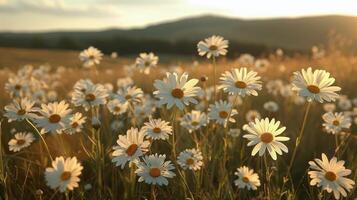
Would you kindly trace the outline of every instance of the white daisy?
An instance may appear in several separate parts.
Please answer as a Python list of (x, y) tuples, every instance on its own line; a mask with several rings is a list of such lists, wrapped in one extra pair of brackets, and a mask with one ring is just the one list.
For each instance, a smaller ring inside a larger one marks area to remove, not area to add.
[(253, 172), (255, 171), (245, 166), (241, 166), (243, 167), (237, 168), (237, 170), (234, 174), (239, 177), (234, 182), (235, 185), (242, 189), (246, 188), (249, 190), (257, 190), (257, 186), (258, 187), (261, 185), (258, 174)]
[(168, 181), (167, 178), (173, 178), (175, 175), (175, 173), (171, 171), (175, 168), (171, 161), (165, 161), (166, 157), (166, 155), (161, 155), (156, 154), (152, 155), (146, 156), (143, 158), (143, 162), (139, 162), (137, 165), (138, 169), (134, 172), (139, 176), (138, 182), (144, 182), (148, 184), (159, 185), (159, 186), (164, 185), (168, 185)]
[(249, 54), (241, 54), (238, 59), (239, 64), (245, 67), (247, 66), (251, 66), (254, 65), (254, 60), (255, 60), (254, 56), (253, 56)]
[(143, 129), (146, 134), (146, 137), (154, 140), (158, 140), (160, 139), (165, 140), (169, 139), (169, 135), (170, 135), (174, 134), (171, 132), (173, 131), (172, 126), (171, 126), (168, 124), (170, 123), (160, 119), (154, 119), (150, 118), (148, 123), (147, 121), (144, 126)]
[(8, 122), (17, 121), (21, 121), (25, 119), (33, 119), (37, 117), (37, 116), (35, 113), (38, 109), (34, 107), (35, 102), (32, 101), (26, 98), (22, 98), (20, 101), (20, 102), (17, 100), (13, 100), (13, 102), (9, 105), (5, 106), (5, 112), (4, 116), (8, 118)]
[(198, 149), (186, 149), (185, 151), (181, 152), (177, 158), (177, 163), (185, 170), (187, 169), (195, 171), (200, 170), (203, 165), (203, 157), (201, 151)]
[(229, 135), (235, 138), (239, 136), (241, 133), (241, 129), (237, 128), (232, 128), (228, 131), (228, 135)]
[(63, 130), (69, 127), (70, 123), (70, 117), (71, 109), (69, 109), (69, 105), (65, 101), (58, 102), (51, 103), (41, 105), (41, 109), (39, 110), (40, 116), (39, 116), (35, 119), (35, 123), (36, 123), (38, 127), (42, 128), (45, 133), (49, 132), (54, 133), (62, 133)]
[(247, 68), (242, 68), (238, 69), (232, 69), (231, 71), (227, 71), (223, 74), (222, 75), (220, 79), (220, 88), (232, 95), (239, 95), (243, 97), (247, 95), (248, 96), (252, 95), (254, 96), (258, 96), (258, 94), (256, 90), (261, 90), (262, 88), (261, 82), (259, 76), (257, 76), (257, 72), (251, 71), (249, 71), (249, 73)]
[(329, 113), (325, 113), (322, 117), (325, 122), (324, 124), (323, 122), (323, 126), (328, 133), (336, 134), (342, 131), (342, 129), (349, 129), (351, 125), (351, 119), (349, 116), (345, 116), (344, 113), (337, 113), (327, 112)]
[(197, 110), (193, 110), (189, 113), (187, 113), (184, 115), (180, 124), (187, 129), (190, 133), (203, 127), (207, 125), (208, 119), (207, 115), (203, 112)]
[(326, 103), (322, 105), (324, 106), (323, 107), (324, 111), (329, 112), (334, 112), (336, 109), (336, 105), (333, 103)]
[(236, 109), (232, 109), (232, 104), (225, 101), (220, 100), (219, 102), (215, 102), (215, 104), (211, 104), (209, 107), (208, 112), (208, 116), (210, 120), (212, 120), (217, 121), (215, 122), (222, 125), (226, 125), (227, 123), (227, 121), (234, 123), (236, 120), (232, 117), (238, 113)]
[(18, 77), (13, 77), (9, 78), (7, 83), (5, 83), (5, 90), (9, 93), (11, 97), (22, 97), (26, 94), (27, 94), (30, 89), (28, 82), (22, 78)]
[(120, 115), (126, 113), (128, 108), (128, 104), (126, 103), (121, 103), (120, 100), (116, 99), (115, 99), (108, 101), (107, 107), (111, 114), (112, 113), (114, 115)]
[(77, 112), (72, 116), (70, 117), (70, 121), (69, 128), (66, 129), (65, 132), (66, 133), (70, 135), (74, 134), (75, 133), (80, 133), (82, 131), (84, 123), (85, 123), (86, 119), (86, 117), (82, 115), (82, 113)]
[(98, 65), (102, 59), (103, 55), (100, 50), (97, 49), (91, 46), (92, 47), (88, 47), (90, 48), (84, 50), (80, 53), (79, 58), (83, 63), (83, 66), (88, 68), (94, 66), (94, 65)]
[(266, 59), (257, 59), (254, 64), (254, 66), (257, 71), (262, 72), (266, 71), (269, 66), (270, 66), (270, 62)]
[(144, 95), (144, 94), (141, 88), (137, 88), (136, 86), (129, 86), (122, 88), (117, 91), (118, 95), (118, 99), (123, 103), (127, 103), (125, 102), (132, 103), (139, 103), (141, 102)]
[(329, 102), (334, 101), (338, 98), (337, 92), (341, 90), (341, 88), (336, 86), (330, 86), (335, 82), (334, 78), (330, 77), (330, 73), (329, 73), (324, 70), (314, 70), (313, 72), (311, 67), (306, 70), (302, 69), (301, 72), (294, 72), (294, 75), (292, 83), (293, 87), (292, 89), (298, 92), (299, 96), (306, 97), (309, 102), (315, 100), (321, 103), (325, 101)]
[(140, 72), (145, 74), (149, 74), (152, 67), (156, 67), (158, 63), (159, 58), (158, 57), (154, 55), (155, 54), (151, 52), (149, 53), (140, 53), (139, 57), (136, 58), (136, 60), (135, 64), (138, 69), (139, 67)]
[(75, 90), (72, 96), (72, 103), (76, 106), (83, 106), (87, 112), (92, 106), (97, 106), (105, 104), (107, 100), (108, 94), (106, 89), (103, 85), (99, 84), (95, 84), (85, 83), (82, 88), (78, 89), (77, 90), (75, 85)]
[(341, 193), (343, 197), (347, 197), (347, 193), (352, 189), (355, 182), (352, 180), (345, 177), (351, 174), (351, 170), (344, 168), (344, 161), (338, 161), (336, 157), (334, 157), (329, 161), (326, 155), (323, 152), (322, 156), (322, 160), (318, 159), (314, 159), (314, 161), (309, 161), (310, 169), (311, 169), (308, 173), (311, 179), (310, 185), (315, 186), (322, 187), (322, 190), (326, 190), (329, 193), (333, 192), (336, 199), (340, 199)]
[(12, 139), (8, 142), (9, 148), (10, 151), (17, 152), (26, 147), (30, 146), (31, 144), (35, 139), (35, 138), (32, 133), (31, 133), (20, 132), (15, 134), (13, 139)]
[(150, 143), (148, 140), (144, 140), (145, 135), (144, 131), (140, 131), (136, 128), (132, 128), (128, 130), (127, 131), (126, 135), (120, 135), (118, 136), (117, 145), (113, 147), (114, 152), (113, 150), (112, 157), (113, 155), (112, 161), (116, 166), (120, 165), (122, 169), (124, 168), (127, 162), (132, 163), (136, 163), (139, 161), (139, 157), (141, 156), (148, 151), (148, 150)]
[(280, 121), (275, 121), (275, 119), (270, 120), (267, 118), (259, 120), (256, 117), (255, 122), (251, 122), (243, 126), (243, 130), (250, 132), (242, 136), (250, 141), (246, 146), (251, 146), (255, 145), (252, 151), (251, 155), (254, 156), (259, 150), (259, 156), (262, 156), (265, 152), (266, 148), (271, 156), (275, 161), (277, 158), (276, 152), (281, 156), (283, 151), (287, 153), (289, 149), (280, 141), (288, 141), (289, 139), (288, 137), (278, 136), (285, 131), (286, 127), (279, 128)]
[(48, 186), (52, 188), (53, 189), (59, 189), (60, 192), (64, 192), (67, 190), (72, 190), (80, 185), (78, 184), (80, 180), (80, 178), (79, 177), (83, 168), (81, 164), (78, 162), (76, 157), (68, 158), (64, 159), (61, 155), (61, 157), (57, 157), (53, 162), (52, 160), (52, 167), (46, 168), (45, 174), (45, 178)]
[(256, 118), (259, 119), (261, 118), (261, 114), (256, 110), (249, 110), (246, 114), (246, 120), (249, 122), (251, 122), (255, 120)]
[(177, 107), (181, 110), (183, 110), (186, 104), (187, 107), (190, 103), (197, 104), (198, 102), (194, 97), (198, 96), (198, 94), (201, 90), (200, 87), (194, 87), (198, 83), (198, 79), (192, 79), (188, 81), (188, 74), (184, 73), (180, 78), (177, 73), (166, 73), (166, 79), (162, 80), (156, 80), (153, 86), (157, 89), (154, 94), (159, 100), (158, 104), (160, 105), (167, 104), (167, 108), (171, 108), (175, 105)]
[(264, 109), (270, 112), (276, 112), (279, 110), (279, 106), (278, 103), (277, 103), (274, 101), (269, 101), (265, 103), (264, 102), (263, 108), (264, 106)]
[(205, 39), (204, 41), (200, 41), (197, 45), (198, 52), (200, 56), (202, 56), (206, 55), (208, 59), (209, 58), (213, 57), (217, 57), (221, 55), (226, 55), (228, 51), (227, 50), (228, 46), (228, 42), (226, 39), (225, 41), (223, 37), (214, 35), (210, 37)]

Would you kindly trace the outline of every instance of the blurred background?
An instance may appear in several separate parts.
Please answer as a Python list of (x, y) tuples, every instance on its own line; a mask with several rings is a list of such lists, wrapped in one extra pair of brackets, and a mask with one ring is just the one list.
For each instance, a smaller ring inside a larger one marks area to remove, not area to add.
[(146, 51), (153, 51), (161, 57), (168, 55), (192, 57), (196, 55), (196, 45), (199, 40), (214, 34), (221, 35), (230, 41), (230, 50), (229, 57), (234, 57), (243, 52), (258, 56), (272, 51), (278, 48), (282, 48), (286, 54), (309, 52), (312, 46), (327, 47), (332, 39), (338, 38), (349, 48), (348, 53), (354, 53), (357, 47), (357, 9), (356, 2), (352, 0), (343, 0), (339, 1), (331, 0), (294, 0), (290, 1), (276, 0), (267, 1), (251, 0), (247, 1), (227, 0), (216, 1), (188, 0), (46, 0), (0, 0), (0, 66), (7, 66), (12, 64), (9, 60), (13, 60), (13, 56), (26, 58), (33, 62), (42, 61), (43, 52), (36, 54), (25, 54), (29, 51), (15, 51), (11, 48), (42, 49), (81, 50), (90, 46), (95, 46), (107, 54), (115, 52), (122, 56), (131, 56)]

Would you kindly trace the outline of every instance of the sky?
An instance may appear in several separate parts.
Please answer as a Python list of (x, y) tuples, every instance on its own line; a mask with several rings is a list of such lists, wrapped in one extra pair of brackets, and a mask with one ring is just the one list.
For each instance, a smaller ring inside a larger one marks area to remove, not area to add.
[(189, 17), (209, 14), (248, 19), (261, 19), (270, 18), (327, 15), (335, 14), (340, 15), (350, 15), (357, 16), (357, 0), (351, 0), (137, 0), (0, 0), (0, 31), (30, 31), (69, 30), (98, 30), (110, 28), (133, 28), (144, 27), (153, 24)]

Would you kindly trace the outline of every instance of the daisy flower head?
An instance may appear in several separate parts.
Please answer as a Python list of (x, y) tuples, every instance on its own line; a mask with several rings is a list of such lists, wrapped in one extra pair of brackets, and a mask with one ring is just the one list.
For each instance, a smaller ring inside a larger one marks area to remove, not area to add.
[(334, 112), (336, 109), (336, 105), (333, 103), (326, 103), (322, 105), (324, 106), (323, 107), (324, 111), (329, 112)]
[(286, 127), (279, 128), (280, 124), (280, 121), (275, 121), (275, 119), (270, 120), (267, 118), (260, 120), (256, 118), (254, 122), (249, 122), (251, 123), (243, 125), (243, 129), (249, 133), (242, 136), (250, 141), (246, 146), (251, 146), (255, 145), (252, 151), (251, 155), (254, 156), (259, 152), (259, 156), (263, 155), (267, 149), (271, 157), (275, 160), (277, 159), (277, 154), (282, 155), (282, 152), (288, 153), (288, 148), (281, 142), (290, 140), (288, 137), (278, 136), (285, 131)]
[(183, 110), (185, 106), (187, 106), (191, 103), (196, 104), (199, 102), (194, 98), (197, 97), (202, 88), (194, 86), (200, 81), (198, 79), (194, 79), (188, 80), (188, 74), (184, 73), (181, 77), (176, 73), (169, 73), (169, 71), (166, 75), (166, 79), (162, 80), (155, 80), (154, 87), (158, 90), (154, 91), (154, 95), (159, 99), (158, 103), (160, 106), (166, 104), (168, 109), (172, 108), (174, 105), (181, 110)]
[(148, 140), (144, 140), (145, 134), (144, 132), (140, 130), (140, 131), (136, 128), (132, 128), (128, 130), (127, 131), (126, 135), (120, 135), (118, 136), (117, 145), (113, 147), (114, 152), (113, 150), (112, 157), (113, 155), (112, 162), (117, 166), (121, 166), (122, 170), (124, 168), (127, 162), (132, 163), (136, 163), (139, 161), (139, 157), (144, 155), (148, 150), (150, 143)]
[(266, 71), (269, 66), (270, 66), (270, 62), (266, 59), (257, 59), (254, 64), (254, 66), (257, 71), (262, 72)]
[(78, 161), (76, 157), (68, 158), (64, 159), (64, 157), (60, 156), (62, 157), (58, 157), (53, 161), (52, 162), (52, 167), (50, 167), (46, 168), (45, 174), (45, 178), (48, 186), (53, 189), (59, 189), (60, 192), (65, 192), (66, 190), (70, 190), (70, 191), (79, 186), (79, 184), (78, 184), (80, 180), (79, 175), (80, 177), (83, 167)]
[(148, 184), (159, 185), (159, 186), (164, 185), (168, 185), (168, 181), (167, 178), (173, 178), (175, 175), (175, 173), (171, 171), (176, 168), (174, 166), (170, 161), (165, 161), (166, 157), (166, 155), (162, 155), (155, 154), (147, 156), (143, 157), (143, 162), (139, 162), (137, 165), (138, 169), (134, 172), (139, 176), (138, 182), (144, 182)]
[(135, 63), (136, 67), (140, 70), (141, 73), (148, 74), (150, 73), (150, 69), (157, 66), (159, 59), (154, 53), (150, 52), (151, 53), (141, 53), (140, 52), (139, 57), (136, 58), (136, 62)]
[(328, 133), (336, 134), (340, 132), (344, 129), (349, 129), (351, 125), (351, 118), (343, 113), (342, 112), (338, 113), (337, 113), (327, 112), (329, 113), (325, 113), (322, 117), (324, 121), (323, 126)]
[(238, 137), (241, 133), (241, 129), (237, 128), (232, 128), (228, 131), (228, 135), (229, 135), (234, 138)]
[(169, 139), (169, 135), (170, 135), (174, 134), (171, 132), (173, 131), (172, 126), (171, 126), (168, 124), (170, 123), (160, 119), (154, 119), (150, 118), (149, 121), (150, 122), (146, 122), (143, 128), (143, 130), (146, 134), (146, 137), (150, 139), (156, 140), (163, 139), (161, 140), (165, 140)]
[(6, 105), (5, 108), (5, 112), (4, 116), (8, 118), (8, 122), (17, 121), (21, 121), (25, 119), (33, 119), (37, 117), (37, 116), (35, 113), (38, 109), (34, 107), (35, 102), (32, 101), (26, 98), (22, 98), (18, 101), (19, 100), (13, 100), (13, 101), (10, 105)]
[(253, 122), (256, 118), (259, 119), (261, 118), (261, 114), (256, 110), (249, 110), (246, 114), (246, 120), (249, 122)]
[(238, 113), (236, 109), (232, 109), (232, 104), (225, 101), (219, 100), (221, 101), (215, 102), (215, 104), (210, 104), (208, 111), (208, 116), (210, 120), (214, 120), (217, 123), (225, 126), (226, 125), (228, 121), (233, 123), (237, 121), (232, 117)]
[(309, 102), (315, 100), (321, 103), (325, 101), (329, 102), (334, 101), (340, 96), (336, 93), (342, 89), (336, 86), (331, 86), (335, 81), (334, 77), (330, 77), (330, 73), (329, 73), (324, 70), (316, 70), (312, 71), (312, 68), (308, 68), (307, 70), (303, 69), (299, 72), (294, 72), (294, 75), (292, 83), (293, 87), (292, 90), (297, 91), (299, 96), (306, 97)]
[(58, 133), (62, 133), (63, 130), (69, 127), (70, 123), (71, 113), (72, 109), (69, 109), (69, 105), (64, 101), (60, 101), (62, 102), (56, 102), (52, 103), (44, 104), (41, 105), (41, 109), (39, 110), (40, 116), (37, 117), (35, 121), (38, 127), (42, 128), (44, 132)]
[(198, 52), (200, 56), (206, 56), (208, 59), (212, 57), (217, 57), (221, 55), (226, 55), (228, 51), (227, 52), (228, 44), (228, 40), (225, 40), (223, 37), (214, 35), (210, 37), (205, 39), (204, 41), (200, 41), (197, 45)]
[(107, 107), (111, 114), (112, 113), (114, 115), (120, 115), (126, 113), (128, 108), (128, 103), (121, 103), (121, 101), (117, 99), (113, 99), (108, 102)]
[(222, 75), (220, 79), (220, 88), (221, 88), (226, 92), (232, 95), (239, 95), (243, 97), (252, 95), (254, 96), (258, 96), (257, 90), (261, 90), (262, 89), (261, 80), (260, 82), (261, 77), (257, 76), (257, 72), (253, 71), (248, 71), (248, 69), (246, 68), (242, 68), (238, 69), (236, 68), (229, 71), (227, 71), (223, 74)]
[(87, 68), (89, 68), (96, 65), (99, 65), (101, 60), (102, 60), (103, 55), (100, 50), (91, 46), (87, 49), (83, 50), (79, 55), (79, 59), (83, 62), (83, 66)]
[(20, 97), (24, 96), (29, 92), (30, 88), (30, 87), (27, 81), (26, 82), (23, 78), (17, 77), (13, 77), (9, 78), (7, 83), (5, 83), (5, 90), (9, 93), (11, 97)]
[(142, 101), (144, 94), (142, 89), (135, 86), (129, 86), (122, 88), (117, 91), (118, 95), (118, 99), (123, 103), (127, 103), (125, 102), (132, 103), (139, 103)]
[(255, 171), (245, 166), (243, 166), (241, 167), (237, 168), (237, 170), (234, 174), (239, 177), (234, 181), (234, 183), (235, 185), (242, 189), (246, 188), (249, 190), (257, 190), (257, 186), (258, 187), (261, 185), (258, 174), (253, 172)]
[(182, 152), (181, 152), (177, 158), (177, 163), (185, 170), (187, 169), (195, 171), (200, 170), (203, 165), (203, 157), (201, 151), (197, 149), (187, 149)]
[(347, 197), (347, 193), (352, 189), (355, 182), (352, 180), (345, 177), (351, 174), (351, 170), (344, 168), (345, 161), (338, 161), (336, 157), (333, 157), (330, 161), (327, 157), (323, 152), (322, 159), (315, 159), (309, 162), (310, 168), (311, 169), (308, 173), (310, 177), (311, 181), (310, 180), (310, 185), (315, 186), (322, 187), (322, 190), (326, 190), (329, 193), (333, 192), (335, 198), (340, 200), (341, 194), (343, 197)]
[(64, 132), (70, 135), (71, 135), (75, 133), (80, 133), (82, 131), (84, 123), (85, 123), (86, 119), (86, 117), (81, 114), (83, 113), (77, 112), (72, 116), (70, 118), (70, 122), (69, 127)]
[(346, 110), (350, 110), (353, 106), (351, 101), (352, 100), (348, 99), (348, 97), (344, 95), (342, 96), (338, 99), (338, 107), (343, 110), (346, 111)]
[(95, 106), (99, 106), (107, 103), (107, 98), (109, 95), (106, 88), (103, 85), (99, 84), (95, 84), (85, 83), (83, 88), (79, 89), (81, 90), (75, 89), (75, 90), (72, 96), (72, 103), (76, 106), (83, 106), (87, 112), (91, 107)]
[(254, 64), (254, 60), (255, 60), (254, 56), (253, 56), (250, 54), (241, 54), (238, 59), (239, 64), (246, 67), (247, 66), (253, 66)]
[(189, 113), (186, 113), (183, 117), (181, 122), (180, 125), (186, 128), (190, 133), (203, 127), (207, 125), (208, 119), (207, 115), (205, 113), (198, 110), (193, 110)]
[(274, 101), (269, 101), (263, 104), (264, 109), (268, 111), (269, 112), (277, 112), (279, 110), (279, 106), (278, 103), (277, 103)]
[(20, 132), (15, 134), (13, 139), (11, 139), (8, 143), (9, 147), (9, 151), (17, 152), (24, 148), (25, 148), (31, 145), (31, 144), (35, 139), (34, 135), (31, 133)]

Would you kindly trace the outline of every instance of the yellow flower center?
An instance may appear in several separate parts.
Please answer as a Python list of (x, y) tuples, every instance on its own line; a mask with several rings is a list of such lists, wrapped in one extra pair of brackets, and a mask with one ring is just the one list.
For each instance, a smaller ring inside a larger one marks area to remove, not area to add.
[(75, 128), (79, 126), (80, 125), (76, 122), (74, 122), (71, 124), (72, 128)]
[(22, 109), (21, 109), (17, 111), (17, 114), (20, 115), (25, 115), (26, 114), (26, 110)]
[(19, 90), (23, 87), (21, 85), (17, 84), (14, 86), (15, 90)]
[(16, 143), (18, 145), (23, 145), (25, 142), (25, 140), (23, 139), (18, 139)]
[(331, 181), (331, 182), (336, 180), (337, 179), (337, 175), (333, 172), (331, 171), (329, 171), (325, 173), (325, 178), (330, 181)]
[(236, 81), (235, 84), (236, 87), (242, 89), (246, 88), (247, 86), (247, 84), (245, 82), (241, 81)]
[(150, 66), (151, 63), (149, 61), (145, 61), (144, 64), (146, 66)]
[(187, 165), (193, 165), (194, 163), (193, 157), (192, 159), (191, 157), (186, 160)]
[(270, 133), (266, 132), (266, 133), (261, 134), (260, 138), (262, 142), (266, 143), (267, 144), (272, 142), (273, 140), (273, 135)]
[(319, 87), (315, 85), (311, 85), (307, 86), (307, 88), (309, 91), (310, 92), (314, 94), (318, 94), (320, 91)]
[(125, 96), (125, 99), (128, 100), (132, 98), (132, 96), (128, 94), (128, 95)]
[(242, 180), (244, 183), (249, 183), (249, 178), (247, 177), (243, 177)]
[(220, 117), (223, 118), (227, 118), (228, 116), (228, 112), (224, 111), (220, 111), (219, 114)]
[(333, 123), (334, 126), (339, 126), (340, 124), (341, 123), (337, 120), (334, 120)]
[(209, 50), (214, 51), (218, 50), (218, 46), (214, 45), (211, 45), (209, 48)]
[(161, 174), (161, 172), (159, 168), (151, 168), (149, 174), (151, 175), (149, 176), (155, 177), (155, 178), (160, 176)]
[(171, 95), (175, 98), (179, 99), (183, 98), (184, 94), (183, 90), (179, 88), (176, 88), (172, 90)]
[(71, 177), (71, 172), (67, 171), (65, 171), (61, 174), (60, 178), (62, 181), (66, 181), (70, 179)]
[(94, 94), (90, 93), (85, 96), (85, 100), (89, 102), (93, 101), (97, 98), (96, 97)]
[(132, 144), (127, 148), (126, 152), (128, 156), (130, 156), (134, 155), (138, 148), (138, 145), (136, 144)]
[(161, 133), (161, 129), (159, 127), (155, 127), (154, 129), (153, 127), (153, 132), (157, 134)]
[(114, 109), (115, 112), (120, 112), (121, 108), (119, 106), (115, 106)]
[(193, 126), (198, 126), (199, 124), (200, 123), (196, 121), (192, 121), (191, 124)]
[(49, 118), (49, 122), (52, 123), (56, 123), (60, 122), (61, 118), (61, 116), (57, 114), (52, 114)]

